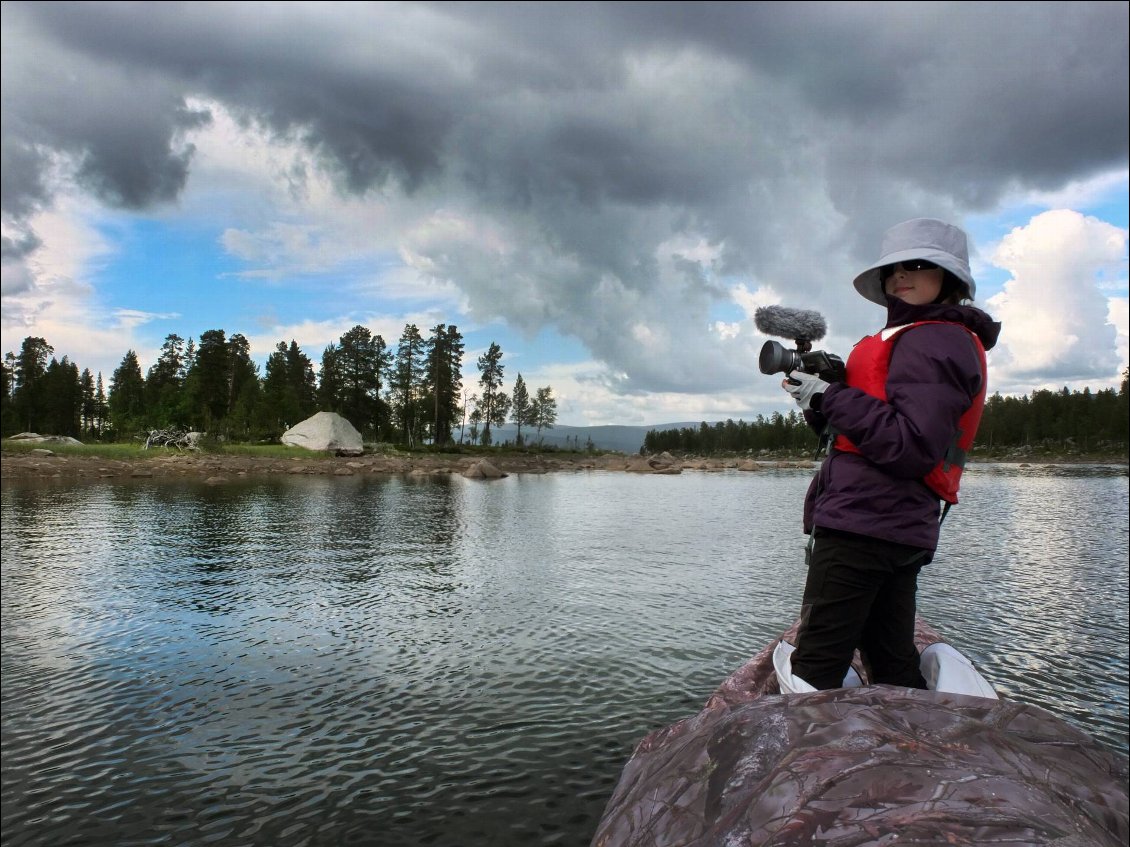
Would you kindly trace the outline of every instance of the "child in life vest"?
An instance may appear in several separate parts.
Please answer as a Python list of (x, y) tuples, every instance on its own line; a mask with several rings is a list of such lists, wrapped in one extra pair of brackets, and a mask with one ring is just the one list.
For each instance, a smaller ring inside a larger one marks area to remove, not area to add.
[(865, 654), (875, 683), (926, 688), (913, 639), (918, 575), (937, 549), (941, 503), (956, 503), (964, 458), (976, 432), (988, 385), (984, 353), (995, 345), (1001, 326), (983, 311), (968, 304), (975, 295), (965, 232), (939, 220), (923, 218), (902, 222), (884, 233), (879, 259), (855, 278), (854, 286), (861, 295), (887, 310), (884, 329), (858, 343), (848, 358), (844, 383), (830, 384), (813, 375), (794, 370), (783, 383), (815, 429), (830, 427), (835, 439), (805, 499), (804, 526), (811, 536), (799, 634), (791, 666), (793, 675), (819, 690), (841, 687), (856, 648)]

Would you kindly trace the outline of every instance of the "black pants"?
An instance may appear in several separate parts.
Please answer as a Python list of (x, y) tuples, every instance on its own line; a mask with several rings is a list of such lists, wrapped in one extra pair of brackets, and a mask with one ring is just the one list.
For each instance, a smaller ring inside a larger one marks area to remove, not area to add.
[(816, 527), (810, 554), (797, 648), (792, 657), (792, 673), (820, 690), (841, 687), (857, 647), (866, 654), (873, 674), (872, 682), (926, 689), (919, 667), (919, 654), (913, 640), (916, 608), (917, 577), (921, 567), (932, 559), (931, 552), (866, 536)]

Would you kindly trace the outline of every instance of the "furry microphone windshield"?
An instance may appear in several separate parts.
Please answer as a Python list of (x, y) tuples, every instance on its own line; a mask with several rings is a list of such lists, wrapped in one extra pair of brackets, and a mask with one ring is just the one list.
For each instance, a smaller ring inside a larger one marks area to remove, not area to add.
[(778, 306), (767, 306), (756, 309), (754, 318), (756, 327), (765, 334), (797, 340), (816, 341), (824, 337), (827, 330), (825, 319), (818, 312)]

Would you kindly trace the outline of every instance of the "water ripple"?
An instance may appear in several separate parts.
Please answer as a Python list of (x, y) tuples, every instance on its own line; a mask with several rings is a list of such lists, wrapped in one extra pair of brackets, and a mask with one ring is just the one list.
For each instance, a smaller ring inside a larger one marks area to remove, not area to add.
[[(586, 844), (632, 747), (645, 733), (696, 712), (720, 680), (794, 620), (805, 573), (797, 510), (811, 474), (788, 469), (764, 474), (689, 474), (664, 478), (602, 473), (513, 477), (487, 485), (452, 479), (287, 479), (204, 486), (190, 483), (4, 487), (2, 578), (4, 845), (437, 845), (466, 847)], [(983, 468), (970, 474), (968, 499), (982, 506), (954, 509), (943, 528), (943, 550), (922, 576), (921, 603), (927, 617), (962, 647), (1006, 695), (1047, 708), (1119, 750), (1127, 741), (1127, 494), (1124, 476)]]

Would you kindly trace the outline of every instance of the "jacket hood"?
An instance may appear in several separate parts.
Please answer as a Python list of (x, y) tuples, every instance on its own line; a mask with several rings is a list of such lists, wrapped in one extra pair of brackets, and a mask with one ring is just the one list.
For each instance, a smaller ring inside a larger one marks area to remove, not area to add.
[(888, 317), (886, 327), (900, 326), (918, 321), (944, 321), (962, 325), (977, 335), (986, 351), (992, 349), (997, 342), (1001, 329), (1001, 322), (994, 321), (991, 316), (977, 307), (966, 305), (940, 304), (910, 305), (897, 298), (887, 296)]

